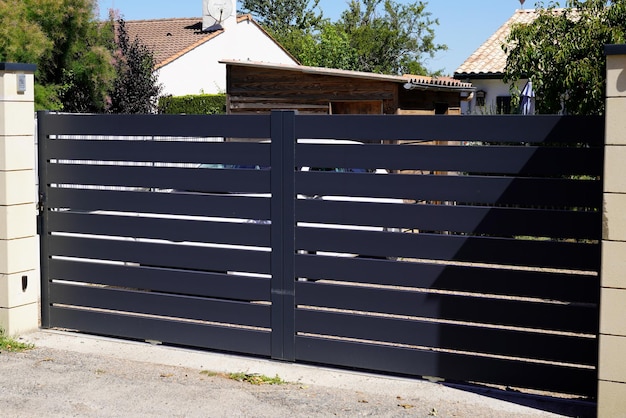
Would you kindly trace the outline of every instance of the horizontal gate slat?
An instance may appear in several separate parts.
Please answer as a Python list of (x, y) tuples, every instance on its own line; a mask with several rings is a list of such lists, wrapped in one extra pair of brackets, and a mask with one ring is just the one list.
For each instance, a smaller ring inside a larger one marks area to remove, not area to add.
[(334, 252), (382, 257), (396, 257), (460, 261), (567, 269), (597, 271), (600, 263), (600, 247), (596, 244), (485, 237), (473, 237), (439, 234), (387, 232), (321, 228), (299, 227), (296, 230), (296, 245), (298, 250)]
[(49, 230), (56, 232), (90, 234), (112, 236), (146, 238), (179, 241), (203, 242), (270, 247), (270, 225), (250, 222), (243, 223), (213, 222), (209, 220), (191, 220), (148, 217), (64, 212), (50, 212), (48, 219)]
[[(473, 172), (544, 176), (571, 174), (584, 174), (595, 176), (602, 174), (601, 165), (592, 163), (600, 161), (601, 148), (567, 148), (480, 146), (434, 146), (424, 145), (417, 148), (409, 145), (394, 147), (383, 145), (368, 145), (376, 150), (350, 145), (298, 144), (297, 165), (311, 167), (385, 168), (391, 170), (415, 170)], [(94, 160), (138, 162), (221, 163), (229, 164), (270, 166), (268, 143), (207, 142), (201, 143), (195, 142), (116, 140), (52, 140), (47, 143), (49, 159)]]
[(420, 317), (525, 328), (592, 334), (598, 333), (598, 310), (596, 306), (566, 304), (544, 303), (539, 302), (488, 298), (399, 290), (382, 289), (374, 287), (356, 286), (347, 286), (307, 282), (296, 282), (296, 304), (298, 305), (416, 317)]
[(380, 285), (397, 286), (510, 296), (527, 297), (569, 302), (590, 303), (598, 304), (600, 291), (599, 279), (598, 275), (586, 275), (551, 272), (536, 270), (516, 270), (504, 268), (492, 268), (481, 266), (467, 266), (436, 264), (424, 262), (406, 262), (360, 258), (338, 257), (298, 254), (296, 258), (296, 276), (311, 279), (323, 279)]
[(138, 263), (146, 266), (176, 268), (225, 272), (231, 270), (255, 273), (270, 274), (270, 253), (263, 251), (242, 250), (155, 243), (137, 241), (105, 240), (58, 236), (49, 236), (49, 256), (83, 258), (97, 260)]
[(269, 149), (270, 144), (265, 143), (213, 142), (194, 142), (143, 140), (130, 140), (126, 138), (113, 140), (51, 140), (46, 142), (48, 160), (54, 159), (103, 161), (136, 162), (177, 163), (219, 163), (228, 164), (270, 166)]
[(414, 146), (407, 144), (396, 146), (370, 144), (366, 146), (323, 144), (298, 144), (296, 148), (296, 165), (300, 167), (329, 167), (401, 170), (447, 171), (458, 172), (510, 174), (525, 176), (549, 176), (571, 174), (582, 174), (597, 176), (602, 175), (602, 148), (564, 148), (517, 146), (440, 146), (426, 145)]
[(523, 362), (503, 359), (467, 356), (461, 354), (416, 350), (397, 347), (388, 347), (302, 336), (296, 336), (297, 360), (316, 363), (337, 365), (368, 370), (376, 370), (407, 375), (436, 376), (445, 376), (447, 380), (479, 382), (565, 393), (594, 397), (597, 389), (597, 373), (595, 369), (573, 368), (557, 365)]
[(266, 331), (227, 327), (181, 321), (154, 318), (57, 307), (51, 306), (50, 311), (51, 321), (58, 327), (70, 329), (76, 329), (84, 332), (117, 337), (144, 340), (154, 340), (167, 343), (221, 350), (248, 353), (253, 355), (270, 356), (270, 333)]
[(455, 205), (405, 204), (333, 201), (316, 199), (296, 200), (296, 209), (297, 221), (304, 222), (390, 227), (436, 231), (447, 231), (480, 234), (491, 234), (501, 236), (514, 235), (547, 237), (597, 239), (601, 239), (601, 211), (593, 212), (512, 208), (478, 207)]
[(129, 166), (74, 164), (48, 164), (47, 171), (47, 181), (51, 184), (71, 184), (101, 186), (171, 189), (181, 191), (189, 191), (207, 193), (243, 192), (270, 193), (270, 172), (266, 170), (256, 170), (240, 169), (242, 170), (180, 168), (166, 167), (139, 167)]
[(602, 193), (602, 184), (596, 181), (549, 178), (521, 178), (489, 176), (439, 175), (366, 174), (361, 173), (302, 172), (296, 172), (296, 193), (309, 196), (326, 196), (331, 195), (346, 196), (383, 197), (429, 201), (447, 201), (461, 203), (537, 206), (582, 207), (598, 208)]
[(178, 318), (266, 328), (270, 327), (270, 306), (237, 301), (231, 301), (176, 295), (109, 288), (97, 286), (88, 286), (53, 282), (50, 286), (50, 303), (74, 306), (74, 307), (104, 309), (104, 310)]
[(259, 301), (270, 301), (270, 283), (268, 279), (204, 272), (154, 268), (138, 266), (104, 264), (75, 261), (52, 259), (49, 263), (49, 279), (70, 281), (74, 282), (149, 290), (157, 292), (185, 294), (187, 295), (238, 300)]
[(210, 115), (167, 115), (161, 114), (157, 115), (139, 114), (130, 115), (114, 114), (56, 114), (39, 112), (38, 117), (44, 135), (139, 136), (208, 137), (249, 138), (270, 138), (270, 115)]
[(325, 312), (302, 309), (296, 309), (297, 332), (301, 333), (325, 335), (363, 340), (367, 340), (404, 345), (437, 348), (521, 358), (594, 366), (597, 362), (597, 342), (595, 338), (584, 338), (565, 335), (557, 335), (542, 333), (532, 333), (502, 329), (486, 328), (440, 323), (416, 321)]
[(70, 208), (74, 210), (93, 211), (120, 211), (130, 213), (146, 213), (235, 218), (250, 219), (270, 219), (270, 199), (248, 197), (233, 195), (217, 195), (166, 193), (137, 192), (102, 190), (89, 190), (54, 188), (48, 188), (46, 199), (49, 208)]
[(570, 116), (536, 115), (531, 118), (525, 115), (471, 115), (455, 116), (453, 119), (439, 115), (433, 116), (421, 115), (417, 116), (403, 115), (392, 116), (388, 115), (297, 115), (296, 136), (300, 138), (342, 138), (366, 141), (395, 140), (452, 141), (469, 141), (523, 143), (553, 143), (568, 144), (587, 143), (591, 145), (602, 145), (604, 138), (604, 118), (600, 116)]

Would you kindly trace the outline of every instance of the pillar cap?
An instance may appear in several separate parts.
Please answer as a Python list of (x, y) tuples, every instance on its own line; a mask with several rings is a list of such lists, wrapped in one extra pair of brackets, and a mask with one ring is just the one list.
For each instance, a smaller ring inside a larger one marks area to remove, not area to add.
[(35, 72), (37, 68), (36, 64), (13, 63), (5, 62), (0, 62), (0, 71), (14, 71)]
[(604, 46), (605, 55), (609, 56), (610, 55), (626, 55), (626, 44), (609, 44)]

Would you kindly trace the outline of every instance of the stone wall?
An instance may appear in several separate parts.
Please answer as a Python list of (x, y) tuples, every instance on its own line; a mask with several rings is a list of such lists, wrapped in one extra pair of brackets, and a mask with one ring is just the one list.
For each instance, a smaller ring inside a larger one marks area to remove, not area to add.
[(38, 300), (40, 296), (40, 279), (37, 268), (39, 260), (36, 230), (36, 214), (34, 122), (34, 65), (26, 64), (0, 63), (0, 327), (10, 336), (38, 329)]
[(603, 231), (601, 279), (599, 371), (598, 417), (617, 417), (626, 415), (626, 226), (626, 45), (606, 45), (607, 65), (606, 132), (604, 183)]

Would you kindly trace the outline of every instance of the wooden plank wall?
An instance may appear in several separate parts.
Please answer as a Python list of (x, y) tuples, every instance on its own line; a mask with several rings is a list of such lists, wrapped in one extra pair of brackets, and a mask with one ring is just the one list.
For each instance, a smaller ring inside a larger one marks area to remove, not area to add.
[(382, 114), (396, 114), (398, 109), (412, 109), (435, 110), (435, 103), (447, 103), (451, 107), (460, 107), (459, 93), (455, 91), (448, 92), (421, 90), (404, 90), (399, 82), (332, 75), (308, 74), (297, 71), (268, 68), (228, 65), (227, 75), (228, 113), (234, 114), (249, 113), (267, 113), (273, 110), (296, 110), (302, 114), (330, 114), (331, 102), (361, 102), (382, 101)]

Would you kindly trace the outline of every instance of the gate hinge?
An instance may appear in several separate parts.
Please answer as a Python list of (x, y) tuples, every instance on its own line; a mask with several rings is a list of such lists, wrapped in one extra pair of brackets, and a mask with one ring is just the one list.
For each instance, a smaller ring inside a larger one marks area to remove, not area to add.
[(39, 199), (36, 205), (36, 224), (37, 234), (41, 236), (43, 229), (43, 217), (45, 209), (46, 200), (45, 198), (45, 194), (40, 194)]
[(46, 198), (45, 194), (41, 193), (40, 195), (39, 193), (39, 199), (36, 206), (36, 209), (38, 213), (38, 215), (41, 215), (45, 209), (44, 209), (46, 202)]

